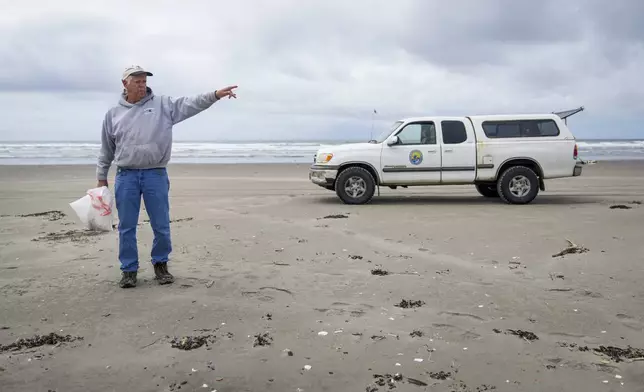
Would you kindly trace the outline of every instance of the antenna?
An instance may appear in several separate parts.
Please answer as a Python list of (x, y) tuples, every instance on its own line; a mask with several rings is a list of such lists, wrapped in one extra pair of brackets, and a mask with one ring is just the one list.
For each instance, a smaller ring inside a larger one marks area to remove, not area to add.
[(371, 127), (371, 131), (369, 140), (373, 140), (374, 124), (374, 120), (375, 116), (377, 113), (376, 109), (373, 109), (372, 116)]

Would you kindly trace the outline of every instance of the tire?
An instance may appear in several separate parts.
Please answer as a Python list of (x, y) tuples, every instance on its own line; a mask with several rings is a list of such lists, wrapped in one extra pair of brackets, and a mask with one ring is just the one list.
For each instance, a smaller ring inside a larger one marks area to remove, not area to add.
[(475, 184), (476, 188), (479, 193), (483, 196), (489, 198), (495, 198), (499, 197), (499, 194), (497, 189), (496, 184)]
[(537, 195), (539, 190), (539, 180), (537, 174), (530, 168), (523, 166), (513, 166), (504, 171), (497, 183), (497, 191), (500, 197), (505, 203), (512, 204), (527, 204), (533, 201)]
[[(371, 200), (375, 192), (375, 188), (376, 184), (373, 176), (369, 171), (361, 167), (353, 166), (342, 171), (337, 177), (335, 183), (335, 190), (338, 197), (346, 204), (366, 204)], [(353, 188), (354, 190), (352, 195), (347, 188)]]

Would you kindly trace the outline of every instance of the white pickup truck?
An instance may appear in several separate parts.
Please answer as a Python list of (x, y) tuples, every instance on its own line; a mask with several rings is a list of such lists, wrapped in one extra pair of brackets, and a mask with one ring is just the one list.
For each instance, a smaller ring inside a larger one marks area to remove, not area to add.
[(506, 203), (517, 204), (530, 203), (536, 196), (539, 190), (545, 190), (544, 180), (581, 175), (582, 167), (577, 158), (578, 152), (575, 138), (560, 115), (556, 114), (534, 115), (497, 115), (454, 117), (427, 117), (409, 118), (397, 121), (373, 141), (329, 146), (319, 149), (309, 172), (309, 178), (313, 183), (330, 190), (334, 190), (339, 198), (346, 204), (363, 204), (371, 201), (377, 187), (386, 186), (391, 188), (417, 186), (473, 184), (481, 195), (488, 197), (498, 197)]

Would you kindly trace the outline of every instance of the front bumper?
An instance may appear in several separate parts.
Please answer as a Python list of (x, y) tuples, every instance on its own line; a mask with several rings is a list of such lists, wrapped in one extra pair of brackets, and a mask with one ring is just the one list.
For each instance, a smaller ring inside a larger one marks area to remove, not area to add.
[(326, 165), (315, 165), (315, 164), (310, 167), (309, 174), (309, 180), (315, 184), (325, 188), (333, 188), (334, 182), (338, 172), (338, 167), (334, 166)]
[(578, 163), (579, 164), (576, 164), (574, 168), (573, 175), (574, 177), (579, 176), (581, 176), (582, 170), (582, 165)]

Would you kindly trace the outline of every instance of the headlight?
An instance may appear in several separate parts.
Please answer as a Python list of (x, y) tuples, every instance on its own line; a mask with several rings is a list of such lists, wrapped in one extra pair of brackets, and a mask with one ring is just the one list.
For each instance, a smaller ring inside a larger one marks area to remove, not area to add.
[(318, 155), (317, 160), (318, 163), (327, 163), (333, 158), (333, 154), (331, 153), (323, 153)]

